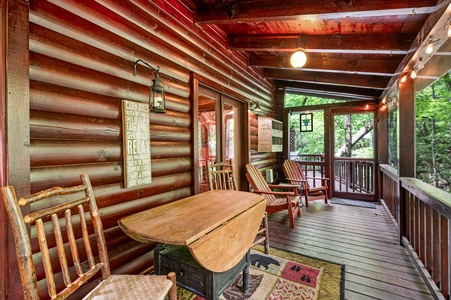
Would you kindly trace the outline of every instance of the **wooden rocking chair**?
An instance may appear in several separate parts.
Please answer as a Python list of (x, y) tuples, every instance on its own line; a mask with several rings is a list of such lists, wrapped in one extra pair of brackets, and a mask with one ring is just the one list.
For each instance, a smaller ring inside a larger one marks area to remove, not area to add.
[[(209, 185), (210, 190), (237, 190), (236, 185), (234, 178), (233, 171), (233, 161), (231, 158), (230, 163), (224, 162), (212, 163), (209, 161), (207, 161), (207, 170)], [(269, 242), (268, 225), (267, 214), (265, 211), (263, 218), (262, 223), (258, 232), (251, 246), (253, 246), (257, 244), (264, 243), (265, 251), (266, 254), (269, 254)]]
[[(329, 178), (305, 177), (304, 173), (301, 167), (297, 162), (290, 160), (286, 160), (283, 164), (283, 171), (286, 177), (286, 180), (292, 184), (300, 185), (302, 189), (302, 193), (305, 198), (305, 204), (307, 208), (310, 201), (319, 200), (324, 200), (327, 205), (328, 201), (328, 191), (329, 187), (328, 186)], [(311, 187), (307, 179), (321, 180), (321, 186), (315, 187)]]
[[(90, 181), (87, 174), (81, 174), (82, 184), (77, 186), (69, 187), (55, 187), (18, 199), (12, 186), (3, 187), (0, 191), (5, 204), (6, 211), (9, 217), (16, 245), (16, 252), (25, 300), (36, 300), (45, 295), (45, 291), (39, 291), (36, 269), (44, 268), (48, 294), (51, 299), (64, 299), (74, 292), (101, 270), (102, 280), (84, 299), (158, 299), (163, 300), (167, 294), (170, 300), (177, 300), (175, 273), (171, 272), (168, 276), (146, 275), (111, 275), (110, 270), (106, 245), (102, 224)], [(42, 260), (32, 259), (33, 254), (29, 226), (35, 227), (39, 244)], [(40, 207), (41, 209), (23, 216), (20, 206)], [(91, 245), (92, 241), (97, 241), (98, 251), (92, 250)], [(73, 267), (69, 263), (66, 253), (69, 249)], [(94, 257), (98, 252), (98, 263)], [(89, 219), (85, 210), (89, 210)], [(54, 272), (59, 273), (55, 277)]]
[[(246, 167), (247, 172), (246, 176), (254, 192), (263, 195), (267, 201), (266, 212), (269, 214), (285, 210), (287, 210), (289, 215), (290, 227), (294, 229), (294, 216), (297, 214), (300, 218), (301, 214), (299, 200), (300, 202), (300, 196), (298, 193), (298, 186), (288, 185), (276, 185), (268, 184), (263, 176), (257, 168), (251, 164), (247, 164)], [(283, 192), (273, 191), (272, 188), (281, 189), (287, 189), (292, 190), (289, 192)]]

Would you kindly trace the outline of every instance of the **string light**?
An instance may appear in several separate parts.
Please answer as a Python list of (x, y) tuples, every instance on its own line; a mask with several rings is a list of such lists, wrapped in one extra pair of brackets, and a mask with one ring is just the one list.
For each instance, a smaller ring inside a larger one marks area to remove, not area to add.
[(411, 79), (415, 79), (417, 76), (417, 74), (415, 70), (412, 70), (410, 74)]
[(407, 78), (407, 76), (405, 75), (401, 78), (400, 82), (401, 80), (401, 84), (402, 83), (406, 82)]
[(429, 55), (433, 53), (434, 48), (433, 46), (433, 42), (431, 41), (429, 41), (426, 47), (425, 53)]

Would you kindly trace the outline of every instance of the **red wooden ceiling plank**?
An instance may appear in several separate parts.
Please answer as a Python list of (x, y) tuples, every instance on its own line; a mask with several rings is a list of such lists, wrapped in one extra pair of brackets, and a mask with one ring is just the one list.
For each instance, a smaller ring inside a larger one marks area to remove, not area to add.
[(313, 19), (347, 18), (351, 16), (358, 17), (384, 16), (414, 14), (428, 14), (434, 11), (436, 1), (430, 0), (405, 0), (401, 1), (385, 0), (350, 1), (332, 0), (318, 0), (313, 2), (309, 0), (287, 1), (282, 4), (277, 0), (257, 0), (253, 1), (236, 2), (205, 6), (199, 6), (195, 18), (196, 22), (203, 23), (214, 23), (218, 24), (242, 22), (263, 22), (286, 20)]

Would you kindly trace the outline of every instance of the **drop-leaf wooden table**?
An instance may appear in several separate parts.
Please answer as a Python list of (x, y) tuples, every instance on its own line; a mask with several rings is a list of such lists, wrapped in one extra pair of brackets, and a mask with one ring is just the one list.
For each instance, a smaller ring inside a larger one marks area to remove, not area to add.
[[(264, 198), (260, 195), (252, 193), (236, 191), (209, 191), (135, 214), (121, 219), (118, 224), (126, 234), (138, 241), (147, 243), (152, 242), (158, 242), (155, 252), (155, 270), (157, 274), (162, 274), (169, 268), (177, 274), (177, 284), (209, 300), (216, 299), (238, 274), (243, 271), (244, 290), (246, 291), (248, 281), (249, 249), (260, 226), (266, 205)], [(183, 259), (182, 251), (189, 252), (197, 264), (193, 264), (187, 259)], [(174, 247), (165, 255), (165, 244), (180, 246), (174, 252)]]

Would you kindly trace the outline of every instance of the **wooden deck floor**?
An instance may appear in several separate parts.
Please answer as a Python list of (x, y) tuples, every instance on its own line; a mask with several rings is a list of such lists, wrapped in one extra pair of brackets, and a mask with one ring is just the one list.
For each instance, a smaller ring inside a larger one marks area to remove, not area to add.
[(382, 206), (377, 204), (375, 209), (333, 204), (326, 205), (321, 201), (310, 202), (309, 208), (302, 207), (302, 218), (296, 217), (296, 225), (295, 229), (290, 229), (286, 212), (280, 212), (269, 216), (269, 224), (270, 246), (298, 253), (325, 260), (346, 265), (345, 282), (345, 299), (381, 299), (385, 300), (404, 299), (433, 299), (424, 283), (405, 250), (398, 242), (396, 232), (387, 214)]

